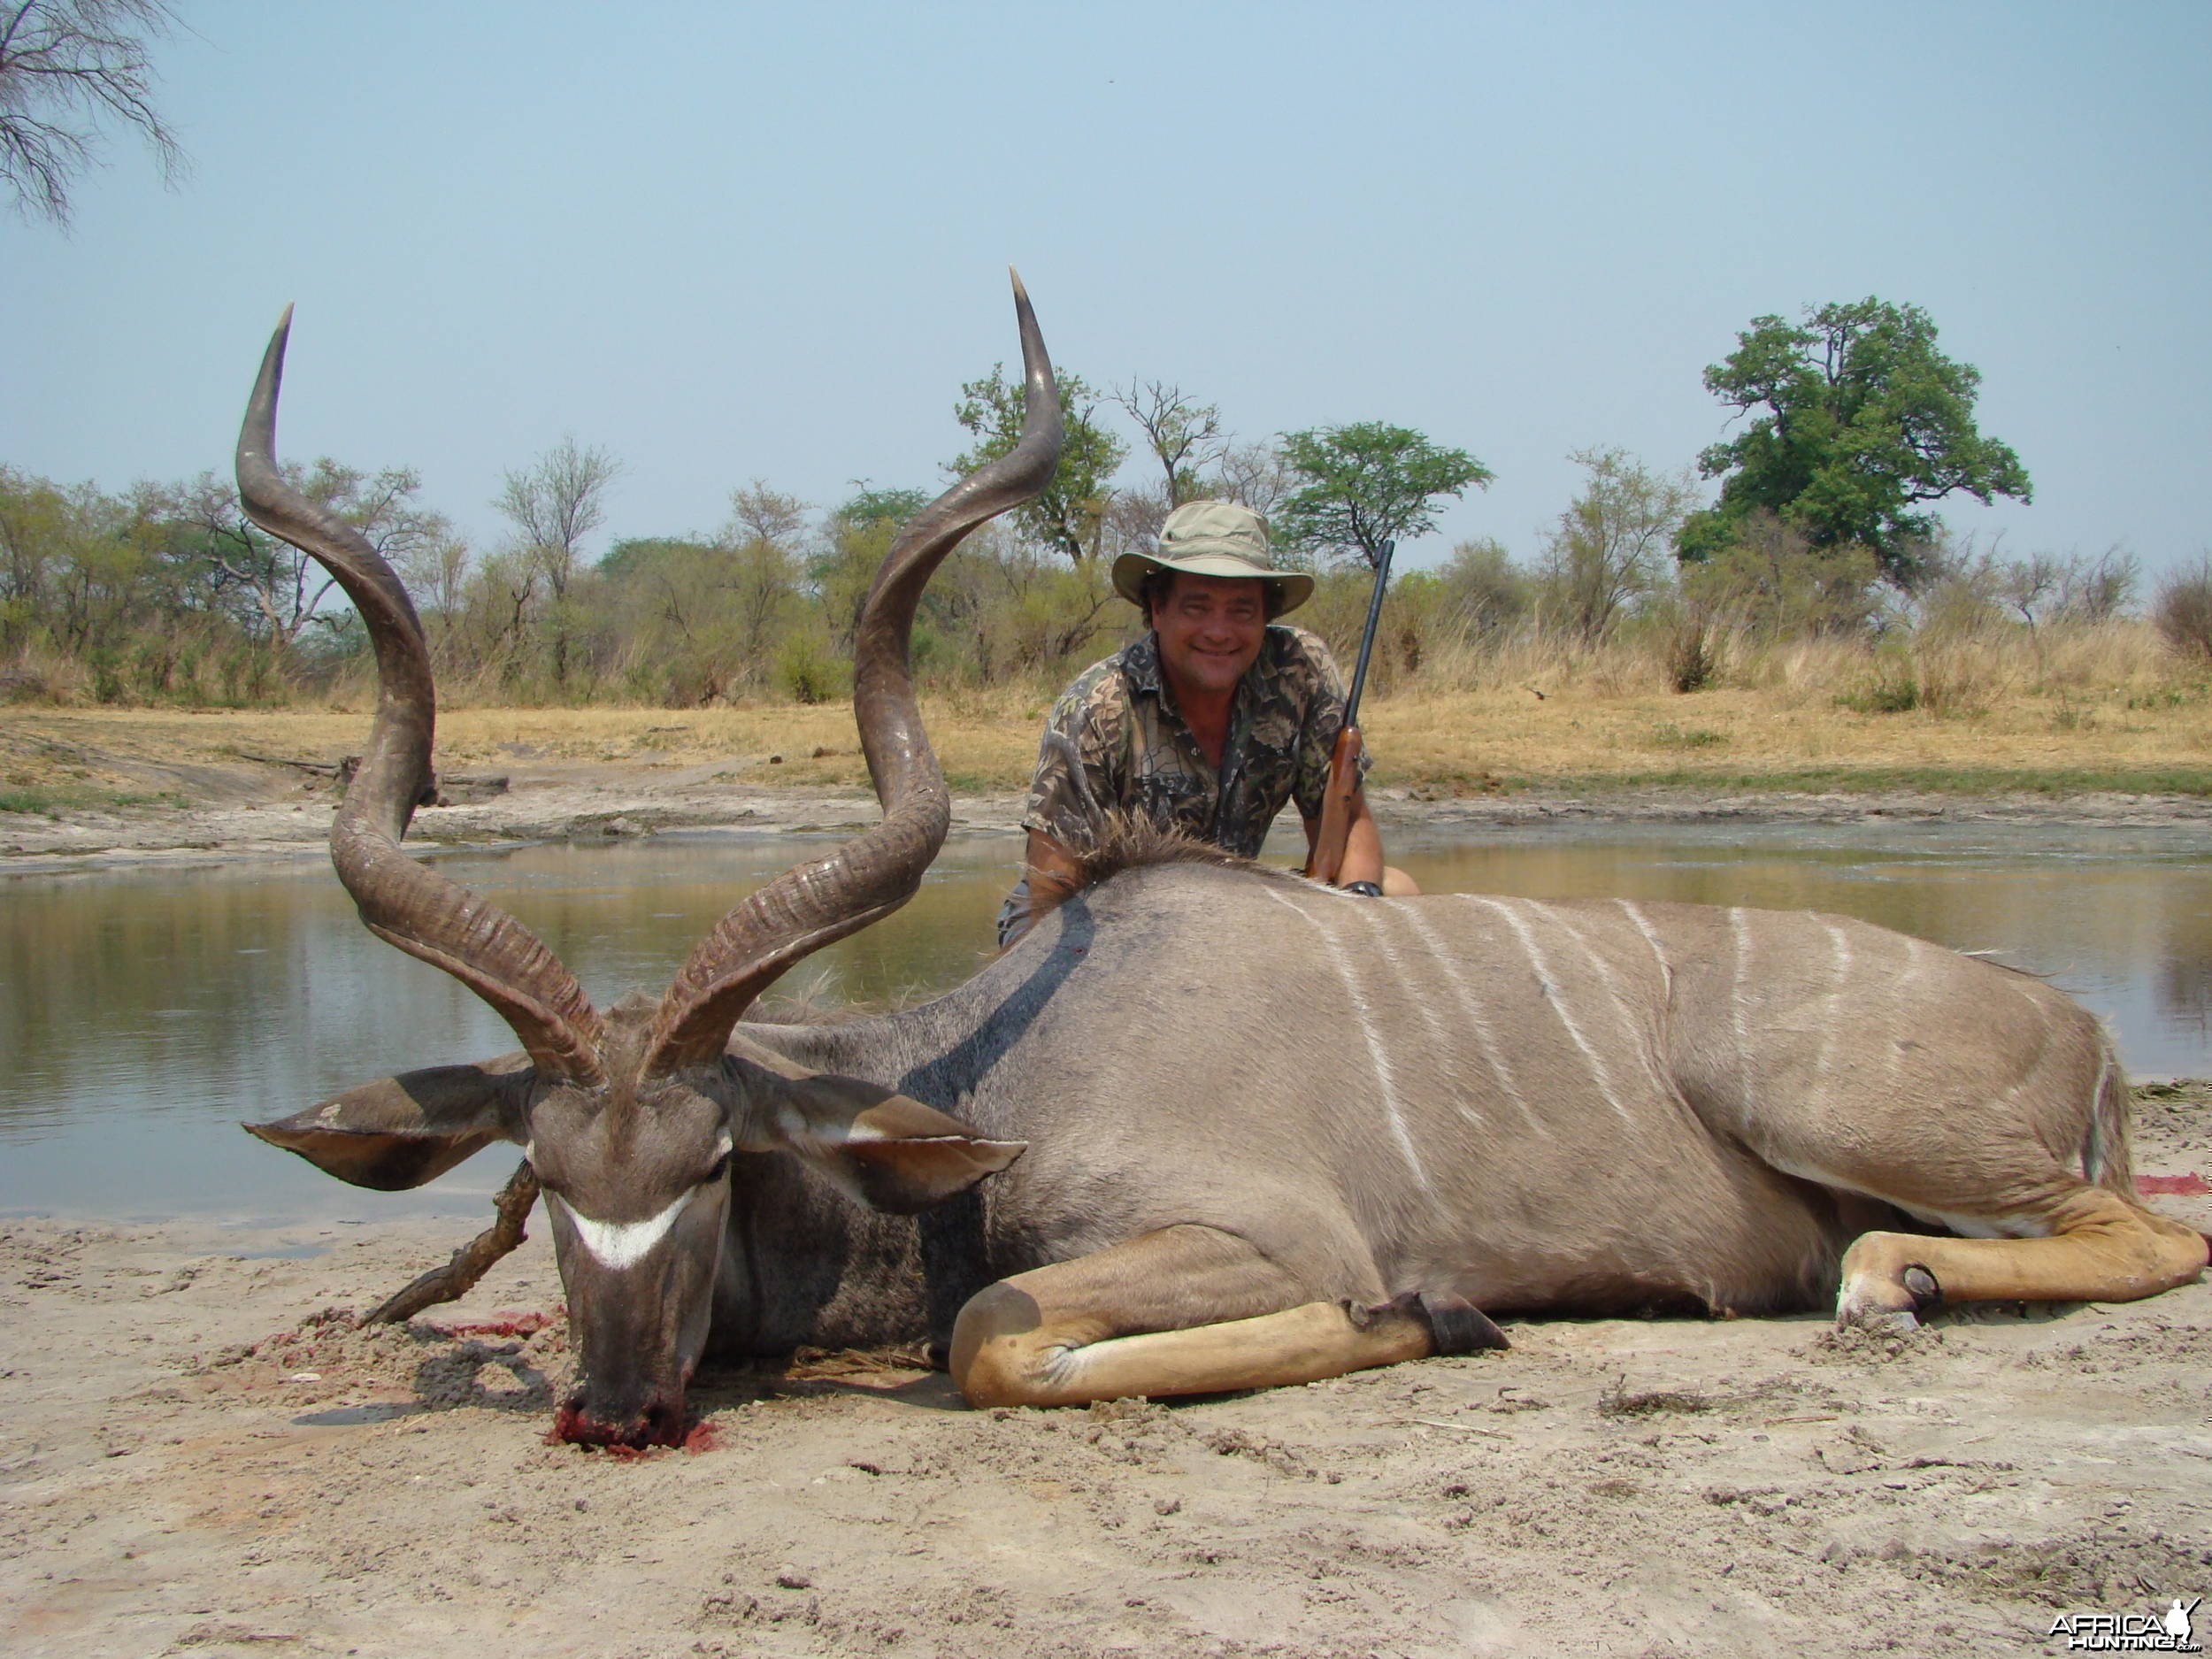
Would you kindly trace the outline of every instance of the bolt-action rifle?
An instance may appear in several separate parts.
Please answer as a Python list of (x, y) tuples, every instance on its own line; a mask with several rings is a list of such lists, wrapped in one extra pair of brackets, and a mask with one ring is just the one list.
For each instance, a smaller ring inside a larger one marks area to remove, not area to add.
[(1377, 560), (1375, 580), (1341, 728), (1333, 742), (1319, 826), (1304, 872), (1308, 878), (1335, 886), (1345, 856), (1355, 806), (1360, 793), (1363, 741), (1357, 726), (1358, 710), (1377, 631), (1395, 540), (1383, 541)]

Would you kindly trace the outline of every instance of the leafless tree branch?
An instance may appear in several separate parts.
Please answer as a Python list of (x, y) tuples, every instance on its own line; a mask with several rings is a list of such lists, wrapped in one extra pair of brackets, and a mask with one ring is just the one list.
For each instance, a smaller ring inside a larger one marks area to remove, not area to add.
[(176, 134), (153, 104), (154, 73), (146, 43), (166, 35), (178, 19), (166, 0), (0, 0), (0, 178), (14, 188), (17, 212), (66, 228), (72, 217), (72, 188), (79, 174), (98, 160), (100, 128), (111, 122), (135, 130), (154, 152), (165, 183), (173, 187), (188, 173), (189, 164)]

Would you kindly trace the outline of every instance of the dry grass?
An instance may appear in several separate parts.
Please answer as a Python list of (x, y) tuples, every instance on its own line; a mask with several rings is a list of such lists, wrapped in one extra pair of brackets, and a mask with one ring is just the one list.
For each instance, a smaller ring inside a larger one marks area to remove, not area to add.
[(1421, 690), (1374, 703), (1365, 721), (1384, 778), (1420, 789), (1457, 792), (1528, 782), (1591, 784), (1663, 781), (1741, 787), (1798, 781), (1839, 788), (1915, 784), (1937, 788), (2109, 787), (2212, 792), (2212, 675), (2158, 648), (2146, 625), (2132, 622), (2043, 633), (1925, 630), (1909, 641), (1880, 648), (1814, 640), (1768, 644), (1722, 634), (1715, 685), (1690, 695), (1673, 693), (1663, 636), (1592, 650), (1524, 639), (1482, 656), (1439, 660), (1425, 667)]
[(2145, 787), (2172, 787), (2154, 778), (2193, 772), (2212, 787), (2212, 701), (2200, 695), (2175, 706), (2130, 710), (2124, 697), (2014, 698), (1962, 718), (1919, 710), (1891, 714), (1863, 713), (1832, 703), (1730, 687), (1685, 696), (1651, 691), (1609, 696), (1570, 689), (1539, 699), (1527, 688), (1395, 698), (1374, 706), (1365, 721), (1381, 780), (1455, 794), (1532, 782), (1673, 782), (1743, 786), (1802, 780), (1826, 787), (1851, 787), (1855, 772), (1867, 787), (1916, 781), (1935, 787), (2002, 787), (2008, 773), (2024, 787), (2047, 787), (2053, 774), (2142, 774)]
[[(1409, 684), (1370, 700), (1364, 720), (1380, 783), (1436, 795), (1537, 785), (1575, 787), (1671, 783), (1694, 787), (2131, 788), (2212, 794), (2212, 672), (2154, 648), (2147, 625), (2130, 623), (2041, 636), (1924, 634), (1908, 644), (1878, 649), (1809, 641), (1768, 646), (1723, 637), (1717, 685), (1686, 695), (1670, 691), (1662, 643), (1655, 639), (1591, 651), (1523, 641), (1482, 656), (1440, 654)], [(748, 783), (864, 785), (866, 777), (847, 707), (824, 703), (673, 710), (649, 708), (454, 709), (440, 717), (440, 765), (449, 772), (614, 764), (655, 768), (736, 767)], [(133, 780), (98, 759), (189, 765), (255, 755), (328, 760), (359, 749), (370, 712), (365, 700), (352, 706), (195, 712), (155, 710), (0, 708), (0, 789), (127, 787)], [(924, 699), (928, 726), (956, 790), (1018, 789), (1027, 780), (1050, 695), (1035, 687), (949, 692)]]
[[(614, 764), (673, 770), (720, 764), (739, 768), (749, 784), (864, 785), (867, 778), (849, 707), (818, 703), (669, 711), (657, 709), (460, 709), (441, 712), (437, 764), (449, 773)], [(0, 709), (0, 789), (118, 788), (133, 779), (132, 765), (186, 766), (219, 764), (243, 757), (327, 761), (359, 752), (370, 722), (366, 706), (191, 711), (150, 709), (57, 710), (19, 706)], [(1048, 701), (1035, 695), (963, 695), (926, 701), (929, 728), (950, 780), (959, 788), (1013, 787), (1026, 780)]]

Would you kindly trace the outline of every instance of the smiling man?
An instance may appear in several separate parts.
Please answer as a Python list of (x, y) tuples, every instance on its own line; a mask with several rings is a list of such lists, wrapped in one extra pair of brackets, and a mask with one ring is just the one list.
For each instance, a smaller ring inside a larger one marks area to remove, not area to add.
[[(1092, 833), (1094, 808), (1146, 818), (1247, 856), (1256, 856), (1276, 815), (1294, 799), (1310, 842), (1318, 828), (1331, 750), (1345, 714), (1345, 684), (1319, 637), (1277, 621), (1311, 595), (1312, 577), (1275, 568), (1262, 518), (1229, 501), (1200, 501), (1176, 509), (1163, 526), (1156, 554), (1123, 554), (1111, 572), (1117, 592), (1143, 611), (1150, 632), (1085, 672), (1057, 699), (1047, 726), (1024, 820), (1030, 873), (1010, 894), (998, 918), (1001, 945), (1011, 944), (1061, 895)], [(1380, 838), (1362, 795), (1356, 795), (1340, 885), (1371, 896), (1418, 892), (1402, 872), (1385, 868)]]

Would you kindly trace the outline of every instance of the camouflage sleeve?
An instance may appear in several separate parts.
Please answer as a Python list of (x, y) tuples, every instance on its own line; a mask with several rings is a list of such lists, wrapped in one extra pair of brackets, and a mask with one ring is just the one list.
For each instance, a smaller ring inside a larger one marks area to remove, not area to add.
[(1119, 680), (1110, 662), (1085, 673), (1056, 700), (1043, 733), (1023, 822), (1025, 829), (1041, 832), (1071, 849), (1083, 850), (1093, 844), (1097, 814), (1120, 804), (1126, 719), (1122, 700), (1112, 695)]
[[(1295, 668), (1286, 663), (1286, 669), (1302, 676), (1305, 716), (1300, 730), (1292, 797), (1304, 818), (1317, 818), (1324, 806), (1330, 760), (1337, 735), (1343, 726), (1348, 698), (1347, 687), (1327, 646), (1317, 635), (1293, 629), (1299, 649)], [(1359, 772), (1364, 779), (1372, 757), (1363, 753)]]

